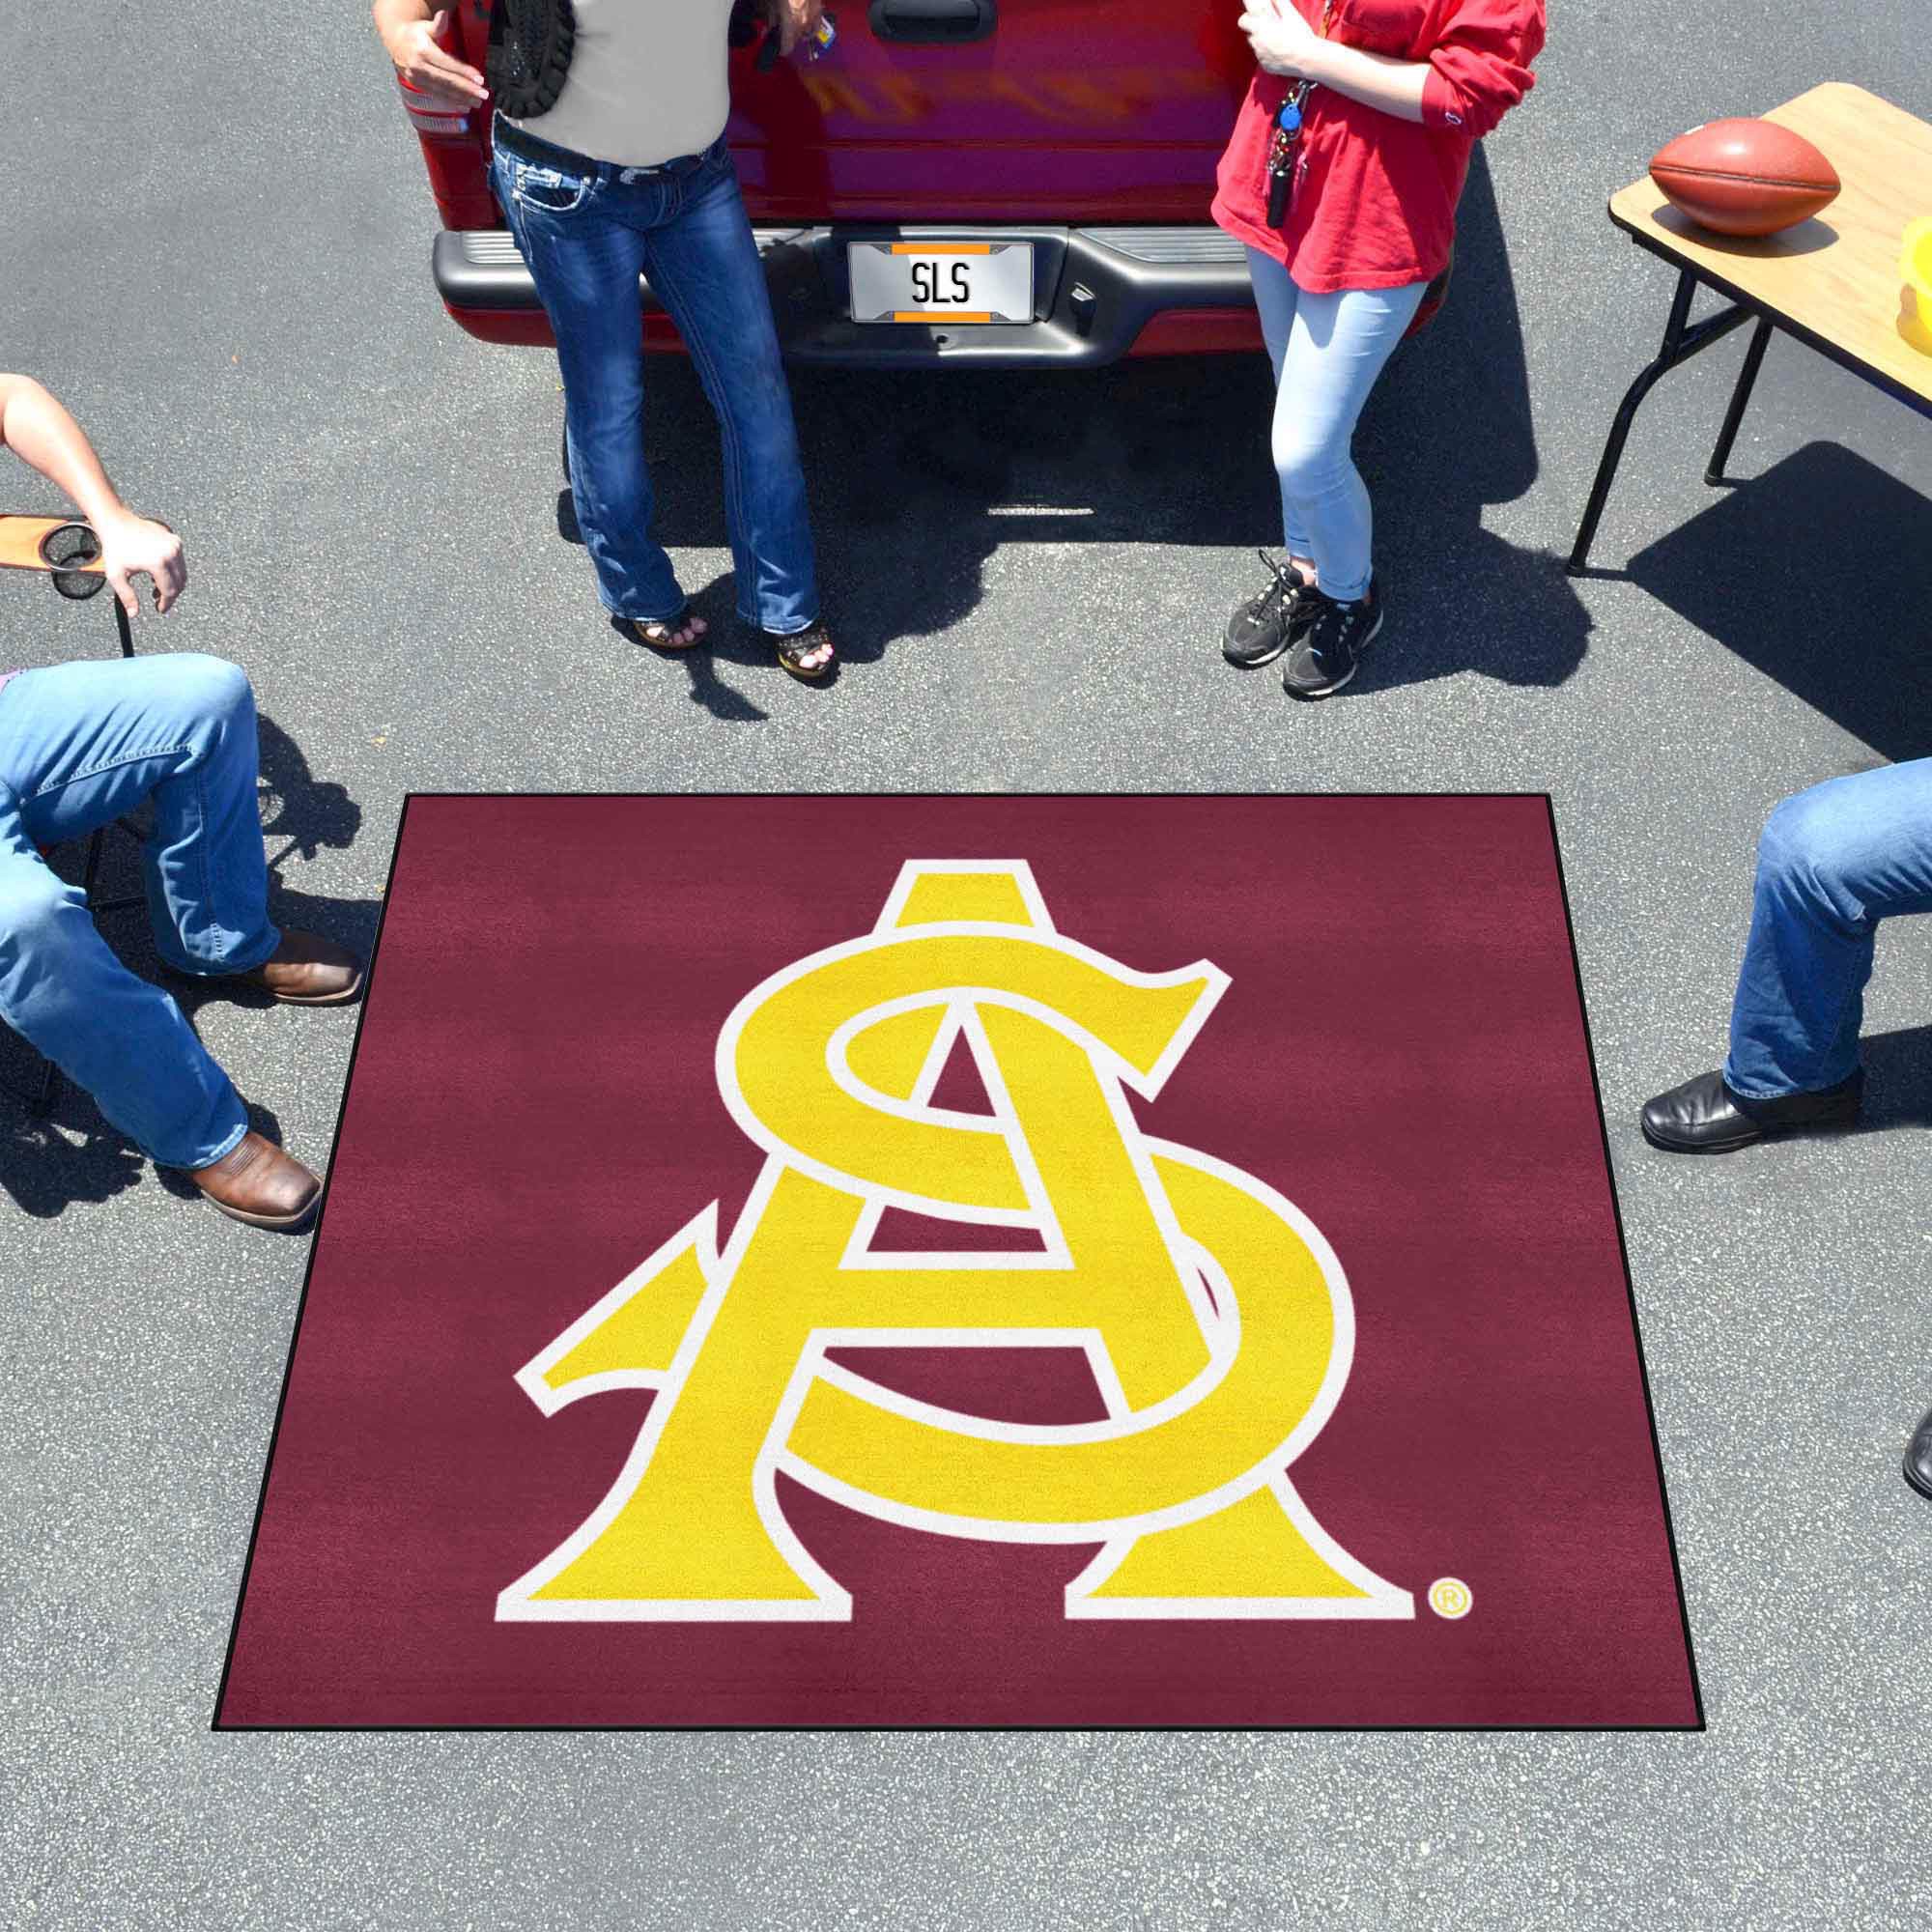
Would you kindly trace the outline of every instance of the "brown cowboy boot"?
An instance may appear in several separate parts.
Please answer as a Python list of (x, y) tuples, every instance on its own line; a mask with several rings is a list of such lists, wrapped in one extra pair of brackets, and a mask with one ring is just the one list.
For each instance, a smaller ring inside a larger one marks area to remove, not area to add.
[(288, 1232), (301, 1226), (313, 1212), (321, 1191), (321, 1181), (310, 1170), (252, 1129), (232, 1151), (210, 1165), (189, 1171), (189, 1178), (218, 1209), (239, 1221), (260, 1228)]
[(360, 990), (364, 977), (363, 963), (344, 947), (321, 935), (295, 929), (285, 931), (274, 953), (259, 967), (236, 977), (262, 987), (281, 1001), (292, 1004), (320, 1005), (346, 1003)]

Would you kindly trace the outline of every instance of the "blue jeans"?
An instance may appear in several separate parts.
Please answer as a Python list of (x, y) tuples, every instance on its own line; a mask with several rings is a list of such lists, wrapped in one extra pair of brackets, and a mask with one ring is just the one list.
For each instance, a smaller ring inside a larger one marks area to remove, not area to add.
[(1932, 911), (1932, 757), (1825, 781), (1782, 802), (1771, 814), (1760, 838), (1751, 926), (1734, 1003), (1730, 1050), (1722, 1077), (1744, 1098), (1767, 1098), (1834, 1087), (1856, 1071), (1864, 987), (1872, 970), (1876, 926), (1886, 917)]
[(493, 185), (553, 327), (563, 384), (570, 473), (577, 518), (597, 572), (602, 602), (617, 617), (650, 622), (673, 617), (685, 603), (669, 557), (651, 533), (653, 499), (644, 455), (640, 272), (679, 329), (721, 427), (727, 522), (741, 618), (786, 636), (809, 629), (820, 612), (801, 459), (763, 268), (743, 206), (732, 158), (722, 138), (702, 156), (655, 170), (627, 170), (557, 150), (554, 164), (536, 164), (497, 144), (492, 162)]
[(1366, 594), (1372, 574), (1372, 519), (1368, 492), (1350, 453), (1355, 426), (1374, 384), (1417, 312), (1428, 282), (1388, 290), (1353, 290), (1319, 295), (1300, 290), (1284, 265), (1250, 245), (1247, 251), (1259, 314), (1278, 385), (1271, 441), (1283, 504), (1285, 544), (1291, 555), (1315, 562), (1320, 587), (1329, 596), (1348, 603)]
[(144, 850), (145, 883), (157, 952), (169, 965), (195, 976), (244, 972), (270, 957), (281, 937), (268, 918), (266, 864), (257, 803), (258, 745), (253, 698), (245, 674), (224, 661), (198, 654), (162, 655), (79, 663), (17, 673), (0, 688), (0, 1017), (92, 1094), (103, 1115), (158, 1163), (185, 1168), (205, 1166), (234, 1149), (247, 1129), (242, 1104), (170, 996), (122, 966), (94, 925), (82, 893), (53, 873), (37, 849), (87, 834), (153, 798), (155, 827)]

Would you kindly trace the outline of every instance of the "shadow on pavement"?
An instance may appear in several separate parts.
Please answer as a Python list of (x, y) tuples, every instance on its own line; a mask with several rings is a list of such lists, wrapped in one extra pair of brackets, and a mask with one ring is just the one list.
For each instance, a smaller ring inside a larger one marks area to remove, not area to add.
[[(1267, 444), (1273, 394), (1265, 358), (1250, 355), (1129, 360), (1099, 371), (870, 372), (795, 368), (790, 374), (828, 610), (845, 663), (876, 662), (891, 645), (946, 633), (980, 603), (986, 560), (1003, 546), (1151, 543), (1219, 548), (1278, 547), (1281, 516)], [(1520, 315), (1491, 180), (1479, 148), (1461, 206), (1456, 278), (1441, 316), (1398, 352), (1371, 399), (1357, 437), (1357, 460), (1375, 494), (1378, 558), (1391, 601), (1390, 649), (1371, 658), (1360, 686), (1426, 680), (1471, 668), (1517, 684), (1555, 685), (1584, 657), (1590, 620), (1555, 555), (1515, 548), (1481, 528), (1484, 506), (1520, 497), (1537, 477)], [(674, 549), (725, 546), (718, 431), (690, 365), (681, 357), (652, 357), (647, 370), (645, 419), (660, 540)], [(770, 652), (733, 618), (728, 577), (694, 595), (717, 641), (692, 659), (693, 697), (723, 718), (753, 722), (764, 712), (716, 677), (707, 661), (765, 666)], [(582, 541), (567, 490), (556, 504), (559, 536)]]
[(1388, 607), (1387, 628), (1342, 699), (1471, 670), (1513, 684), (1551, 688), (1570, 678), (1586, 655), (1592, 623), (1557, 553), (1521, 548), (1483, 528), (1483, 510), (1524, 496), (1539, 475), (1520, 310), (1491, 175), (1479, 144), (1459, 209), (1455, 267), (1447, 300), (1435, 320), (1397, 351), (1368, 405), (1356, 440), (1356, 460), (1372, 494), (1378, 569)]
[(149, 1166), (143, 1154), (100, 1122), (91, 1102), (66, 1089), (52, 1120), (31, 1116), (15, 1094), (38, 1078), (38, 1070), (11, 1038), (0, 1044), (0, 1081), (7, 1091), (0, 1100), (0, 1194), (31, 1217), (53, 1218), (74, 1202), (103, 1202), (143, 1181)]
[(1875, 1131), (1907, 1127), (1932, 1127), (1932, 1024), (1864, 1037), (1860, 1045), (1866, 1073), (1865, 1098), (1861, 1121), (1861, 1131)]
[[(185, 1175), (176, 1170), (151, 1166), (143, 1153), (101, 1119), (90, 1098), (64, 1081), (52, 1117), (32, 1116), (12, 1095), (21, 1082), (11, 1056), (0, 1075), (9, 1085), (9, 1098), (0, 1104), (0, 1193), (33, 1218), (51, 1219), (75, 1203), (104, 1201), (152, 1178), (162, 1191), (187, 1203), (200, 1204), (202, 1196)], [(244, 1099), (249, 1126), (279, 1144), (281, 1135), (278, 1118), (268, 1108)]]
[(1819, 441), (1799, 449), (1754, 479), (1731, 484), (1712, 506), (1636, 554), (1628, 567), (1628, 577), (1700, 631), (1792, 692), (1891, 762), (1932, 753), (1932, 616), (1923, 559), (1932, 555), (1932, 502), (1861, 457), (1835, 443)]
[[(288, 733), (267, 717), (258, 715), (260, 755), (258, 794), (265, 838), (270, 846), (268, 863), (273, 874), (293, 853), (312, 862), (323, 848), (348, 849), (360, 830), (363, 812), (342, 784), (315, 780), (304, 754)], [(277, 838), (287, 841), (278, 852), (272, 848)]]
[[(141, 1182), (149, 1166), (145, 1156), (101, 1118), (91, 1097), (64, 1079), (50, 1119), (29, 1111), (45, 1064), (23, 1040), (0, 1026), (0, 1192), (36, 1218), (54, 1217), (71, 1203), (103, 1201)], [(381, 901), (323, 897), (288, 885), (282, 871), (293, 857), (312, 860), (323, 847), (347, 848), (363, 822), (361, 810), (341, 784), (316, 780), (296, 742), (270, 719), (261, 716), (261, 804), (270, 863), (270, 912), (277, 925), (321, 931), (369, 956), (380, 921)], [(144, 907), (136, 906), (108, 916), (100, 928), (125, 965), (169, 991), (192, 1024), (201, 1008), (213, 1001), (266, 1009), (276, 1004), (267, 992), (227, 982), (185, 980), (166, 972), (154, 949)], [(138, 845), (110, 832), (95, 895), (100, 902), (141, 893)], [(280, 1143), (279, 1119), (266, 1105), (243, 1094), (251, 1127)], [(200, 1191), (178, 1171), (155, 1168), (152, 1176), (164, 1191), (198, 1204)], [(53, 856), (64, 875), (77, 878), (82, 845), (72, 840)], [(354, 1027), (352, 1008), (320, 1009), (314, 1018)], [(290, 1150), (319, 1166), (324, 1149)], [(130, 820), (144, 832), (145, 809)]]

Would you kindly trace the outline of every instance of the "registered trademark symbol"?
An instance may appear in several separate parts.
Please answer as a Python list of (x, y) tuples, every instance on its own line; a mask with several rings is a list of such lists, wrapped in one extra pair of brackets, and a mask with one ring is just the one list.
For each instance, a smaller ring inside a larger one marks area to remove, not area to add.
[(1473, 1600), (1469, 1586), (1460, 1578), (1445, 1576), (1432, 1584), (1428, 1593), (1428, 1604), (1437, 1615), (1448, 1620), (1459, 1620), (1469, 1613)]

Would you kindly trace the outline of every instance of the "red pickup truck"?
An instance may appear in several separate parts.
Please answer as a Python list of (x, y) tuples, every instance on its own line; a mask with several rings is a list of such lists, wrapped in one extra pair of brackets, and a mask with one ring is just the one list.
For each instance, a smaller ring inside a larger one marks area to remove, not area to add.
[[(836, 13), (838, 42), (823, 59), (758, 64), (749, 46), (734, 53), (728, 130), (788, 359), (802, 364), (1072, 366), (1104, 364), (1124, 355), (1256, 349), (1260, 344), (1242, 246), (1208, 220), (1215, 166), (1254, 67), (1228, 0), (850, 0)], [(420, 140), (442, 224), (432, 254), (435, 282), (451, 316), (484, 341), (549, 345), (549, 325), (487, 183), (491, 111), (431, 108), (404, 85), (403, 100)], [(460, 0), (440, 21), (440, 38), (479, 71), (484, 68), (490, 0)], [(675, 349), (676, 333), (645, 291), (645, 345)]]

